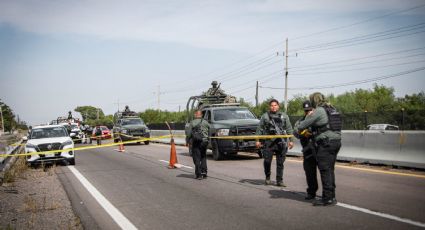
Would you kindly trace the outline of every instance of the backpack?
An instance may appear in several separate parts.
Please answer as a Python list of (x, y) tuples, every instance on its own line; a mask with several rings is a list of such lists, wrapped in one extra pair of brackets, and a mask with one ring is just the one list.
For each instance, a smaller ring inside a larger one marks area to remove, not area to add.
[(201, 125), (203, 120), (201, 120), (201, 122), (197, 125), (192, 128), (192, 138), (193, 142), (199, 143), (203, 141), (203, 135)]
[(326, 105), (322, 108), (324, 108), (328, 117), (329, 130), (334, 131), (341, 131), (342, 129), (342, 117), (340, 113), (334, 107), (330, 105)]

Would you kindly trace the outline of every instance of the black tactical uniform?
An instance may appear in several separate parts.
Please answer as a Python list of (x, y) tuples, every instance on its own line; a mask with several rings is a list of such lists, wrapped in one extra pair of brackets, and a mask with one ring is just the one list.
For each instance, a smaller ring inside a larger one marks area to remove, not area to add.
[[(304, 198), (307, 200), (311, 200), (316, 197), (316, 193), (318, 189), (317, 170), (317, 165), (316, 152), (313, 138), (311, 129), (305, 129), (301, 133), (295, 132), (295, 136), (300, 139), (300, 142), (302, 146), (303, 158), (303, 167), (305, 172), (307, 185), (307, 196)], [(306, 114), (313, 109), (311, 104), (308, 100), (302, 103), (303, 107)], [(298, 130), (299, 123), (305, 119), (305, 116), (296, 122), (294, 129)]]
[[(261, 151), (264, 159), (264, 170), (266, 178), (265, 184), (270, 185), (271, 165), (274, 153), (276, 156), (276, 186), (285, 186), (283, 183), (283, 175), (284, 163), (286, 155), (288, 148), (287, 144), (287, 140), (282, 138), (277, 138), (275, 139), (270, 139), (262, 140), (263, 147)], [(273, 113), (269, 111), (262, 115), (259, 126), (256, 131), (256, 135), (281, 135), (288, 134), (293, 135), (293, 130), (289, 118), (285, 113), (279, 112)], [(289, 139), (292, 141), (292, 138)]]
[(318, 166), (320, 172), (323, 191), (322, 200), (316, 201), (313, 205), (322, 206), (332, 205), (336, 204), (335, 193), (335, 176), (334, 171), (337, 155), (341, 147), (341, 131), (334, 131), (330, 129), (330, 122), (326, 111), (324, 107), (326, 104), (324, 97), (321, 93), (315, 93), (310, 96), (310, 100), (315, 109), (312, 114), (306, 116), (305, 120), (300, 123), (297, 131), (300, 132), (305, 129), (311, 128), (313, 130)]

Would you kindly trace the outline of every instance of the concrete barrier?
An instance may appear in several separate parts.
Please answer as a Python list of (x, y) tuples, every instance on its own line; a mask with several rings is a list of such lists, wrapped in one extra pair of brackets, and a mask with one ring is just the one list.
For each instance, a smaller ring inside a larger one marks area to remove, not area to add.
[[(425, 131), (370, 131), (344, 130), (342, 133), (342, 147), (338, 155), (338, 160), (349, 161), (353, 161), (361, 163), (383, 164), (385, 165), (411, 167), (425, 169), (425, 151), (422, 146), (425, 142)], [(288, 152), (288, 155), (297, 156), (302, 156), (300, 143), (297, 140), (294, 148)], [(152, 130), (151, 135), (154, 136), (167, 135), (170, 131), (160, 130)], [(185, 138), (175, 138), (175, 144), (185, 144)], [(163, 139), (153, 142), (170, 143), (170, 139)], [(177, 130), (174, 134), (184, 135), (184, 130)]]

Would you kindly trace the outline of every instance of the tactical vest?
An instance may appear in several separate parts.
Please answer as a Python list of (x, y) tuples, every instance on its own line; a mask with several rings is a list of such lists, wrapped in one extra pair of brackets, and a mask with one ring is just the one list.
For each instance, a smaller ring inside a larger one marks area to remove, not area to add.
[(328, 105), (323, 106), (324, 110), (325, 109), (328, 119), (328, 123), (325, 125), (318, 127), (315, 128), (315, 129), (318, 133), (322, 133), (328, 130), (335, 131), (341, 131), (342, 129), (342, 117), (340, 113), (332, 106)]
[(283, 116), (283, 114), (279, 112), (274, 114), (269, 112), (267, 112), (268, 118), (268, 122), (267, 127), (269, 134), (274, 135), (281, 135), (285, 134), (285, 132), (284, 128), (286, 125), (286, 121)]

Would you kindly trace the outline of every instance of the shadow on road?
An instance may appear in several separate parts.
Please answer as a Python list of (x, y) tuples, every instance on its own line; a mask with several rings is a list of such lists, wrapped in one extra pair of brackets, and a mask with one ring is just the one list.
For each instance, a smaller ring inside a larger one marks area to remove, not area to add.
[(194, 176), (194, 174), (180, 174), (175, 177), (186, 178), (191, 179), (195, 179)]
[(271, 200), (272, 199), (281, 199), (281, 198), (285, 199), (289, 199), (306, 203), (313, 203), (310, 201), (308, 201), (303, 198), (306, 196), (306, 193), (302, 192), (298, 192), (281, 190), (270, 190), (269, 192)]
[[(277, 189), (273, 190), (269, 190), (270, 198), (275, 199), (281, 199), (279, 198), (285, 199), (289, 199), (303, 202), (307, 203), (311, 203), (311, 201), (308, 201), (303, 198), (307, 195), (306, 194), (305, 192), (301, 192), (291, 191), (280, 189)], [(261, 179), (242, 179), (238, 181), (240, 182), (238, 183), (247, 183), (253, 185), (263, 185), (266, 187), (270, 187), (264, 185), (265, 180)]]
[(238, 182), (240, 183), (248, 183), (254, 185), (264, 185), (264, 180), (256, 179), (243, 179)]

